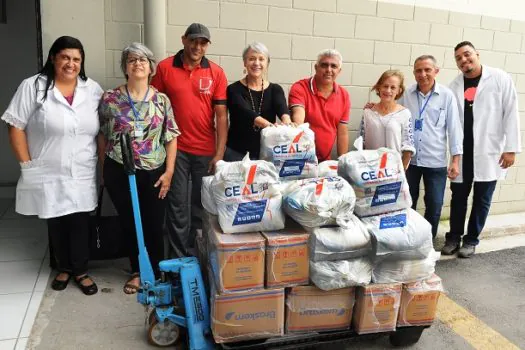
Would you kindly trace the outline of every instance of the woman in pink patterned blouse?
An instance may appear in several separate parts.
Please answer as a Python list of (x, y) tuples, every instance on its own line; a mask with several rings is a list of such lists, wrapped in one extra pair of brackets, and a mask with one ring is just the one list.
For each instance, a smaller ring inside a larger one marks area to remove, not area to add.
[(132, 275), (123, 288), (126, 294), (136, 294), (140, 284), (137, 243), (128, 181), (123, 166), (122, 153), (119, 140), (121, 133), (126, 132), (131, 135), (136, 169), (136, 176), (145, 243), (156, 274), (158, 274), (158, 263), (163, 257), (164, 252), (163, 235), (163, 227), (165, 211), (165, 197), (169, 189), (174, 169), (177, 146), (176, 138), (180, 133), (176, 125), (171, 105), (167, 96), (148, 84), (155, 70), (155, 62), (152, 52), (141, 43), (133, 43), (123, 50), (121, 58), (121, 68), (128, 83), (104, 93), (99, 108), (100, 125), (99, 144), (99, 159), (103, 165), (103, 177), (105, 185), (119, 215), (123, 231), (129, 233), (128, 246)]

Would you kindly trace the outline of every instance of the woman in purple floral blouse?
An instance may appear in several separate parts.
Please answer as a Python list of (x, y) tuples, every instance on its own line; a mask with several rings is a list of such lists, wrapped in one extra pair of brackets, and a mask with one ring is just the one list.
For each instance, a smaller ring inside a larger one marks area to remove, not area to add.
[(121, 132), (127, 132), (131, 135), (136, 169), (136, 176), (145, 243), (156, 274), (158, 275), (158, 262), (163, 259), (164, 250), (163, 237), (163, 227), (165, 212), (165, 197), (169, 189), (174, 169), (177, 147), (176, 138), (180, 133), (176, 124), (170, 102), (166, 95), (157, 91), (149, 82), (155, 70), (155, 62), (152, 52), (141, 43), (133, 43), (123, 50), (121, 58), (121, 68), (127, 80), (126, 84), (105, 92), (99, 105), (100, 133), (98, 138), (99, 144), (99, 159), (103, 167), (103, 175), (104, 183), (119, 215), (123, 231), (129, 233), (128, 246), (132, 275), (123, 288), (126, 294), (135, 294), (140, 285), (137, 242), (128, 181), (123, 166), (120, 138)]

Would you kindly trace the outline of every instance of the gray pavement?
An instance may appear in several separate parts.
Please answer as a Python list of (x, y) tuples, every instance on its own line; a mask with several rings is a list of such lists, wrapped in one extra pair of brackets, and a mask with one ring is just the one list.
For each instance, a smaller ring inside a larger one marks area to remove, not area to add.
[[(92, 265), (91, 271), (101, 290), (96, 296), (84, 297), (74, 284), (70, 284), (65, 292), (57, 292), (47, 289), (28, 344), (29, 349), (47, 350), (84, 349), (155, 349), (146, 342), (144, 309), (137, 303), (134, 296), (126, 296), (120, 290), (127, 276), (124, 271), (126, 267), (126, 260), (121, 260), (112, 263), (98, 262)], [(443, 279), (449, 298), (465, 308), (519, 347), (525, 348), (525, 333), (520, 326), (525, 320), (524, 312), (525, 306), (521, 295), (525, 289), (525, 273), (522, 268), (525, 257), (525, 247), (483, 254), (479, 254), (468, 260), (451, 260), (438, 262), (437, 272)], [(419, 342), (410, 349), (472, 349), (471, 345), (447, 326), (438, 321), (424, 332)], [(344, 347), (350, 349), (391, 349), (387, 336), (380, 336), (369, 339), (356, 339)]]

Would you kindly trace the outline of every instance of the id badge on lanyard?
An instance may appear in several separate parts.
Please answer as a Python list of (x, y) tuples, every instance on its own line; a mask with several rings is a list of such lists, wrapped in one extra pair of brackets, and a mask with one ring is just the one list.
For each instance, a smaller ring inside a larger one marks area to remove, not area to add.
[[(434, 88), (433, 88), (430, 93), (429, 97), (428, 98), (421, 109), (419, 109), (419, 115), (417, 119), (416, 118), (415, 123), (414, 127), (415, 131), (422, 131), (423, 129), (423, 114), (434, 92)], [(417, 91), (418, 105), (418, 109), (420, 104), (419, 101), (419, 91)]]
[[(130, 95), (126, 84), (126, 89), (128, 100), (134, 115), (134, 128), (133, 133), (132, 133), (135, 138), (142, 138), (144, 134), (144, 131), (141, 125), (139, 125), (140, 120), (140, 116)], [(149, 85), (146, 93), (142, 102), (144, 103), (146, 100), (149, 93)]]

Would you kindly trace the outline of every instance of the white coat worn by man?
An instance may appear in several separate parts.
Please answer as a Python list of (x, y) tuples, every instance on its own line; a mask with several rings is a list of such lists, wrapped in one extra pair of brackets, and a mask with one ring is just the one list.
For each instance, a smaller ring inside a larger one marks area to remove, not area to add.
[[(450, 231), (446, 236), (446, 243), (442, 250), (443, 254), (450, 255), (459, 250), (458, 256), (464, 258), (472, 256), (479, 241), (478, 237), (483, 228), (490, 209), (492, 197), (497, 181), (502, 175), (502, 170), (514, 165), (515, 154), (521, 151), (520, 131), (517, 94), (514, 84), (509, 74), (499, 69), (489, 67), (480, 63), (479, 54), (472, 43), (466, 41), (458, 44), (455, 48), (455, 59), (458, 67), (463, 73), (452, 82), (450, 87), (456, 96), (464, 133), (462, 164), (462, 170), (451, 186), (452, 193), (451, 204)], [(466, 235), (463, 235), (467, 209), (467, 200), (472, 187), (474, 191), (473, 202)], [(463, 245), (459, 247), (463, 236)]]

